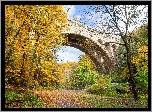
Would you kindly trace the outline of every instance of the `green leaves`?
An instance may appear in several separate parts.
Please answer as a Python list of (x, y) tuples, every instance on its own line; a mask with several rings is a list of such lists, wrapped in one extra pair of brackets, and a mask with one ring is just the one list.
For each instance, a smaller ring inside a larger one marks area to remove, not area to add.
[(148, 91), (148, 68), (142, 68), (138, 69), (138, 71), (136, 77), (135, 75), (136, 81), (137, 81), (139, 86), (142, 87), (142, 92), (147, 93)]
[(94, 66), (92, 62), (88, 56), (84, 55), (83, 55), (78, 63), (78, 64), (77, 68), (73, 71), (73, 73), (70, 78), (70, 82), (72, 87), (75, 88), (78, 86), (82, 85), (83, 87), (94, 84), (98, 78), (98, 75), (95, 71), (91, 70), (93, 67)]

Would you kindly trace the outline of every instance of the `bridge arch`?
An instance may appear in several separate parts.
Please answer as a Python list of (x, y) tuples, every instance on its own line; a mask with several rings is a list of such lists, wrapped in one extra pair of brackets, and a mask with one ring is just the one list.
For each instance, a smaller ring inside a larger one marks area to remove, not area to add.
[(80, 50), (89, 56), (94, 63), (98, 71), (104, 73), (109, 73), (109, 72), (114, 70), (116, 69), (114, 64), (113, 62), (105, 51), (104, 49), (103, 49), (96, 43), (92, 40), (86, 37), (79, 34), (71, 33), (62, 33), (64, 37), (65, 36), (66, 37), (66, 41), (64, 41), (62, 45), (65, 46), (70, 46), (76, 48)]
[[(119, 67), (117, 66), (119, 62), (117, 50), (119, 46), (119, 42), (120, 43), (121, 43), (121, 39), (105, 33), (93, 28), (87, 26), (79, 22), (74, 20), (68, 19), (66, 25), (67, 23), (68, 29), (67, 27), (63, 28), (61, 32), (64, 36), (67, 35), (67, 40), (62, 44), (64, 45), (74, 47), (88, 54), (95, 64), (98, 70), (104, 73), (108, 73), (109, 71), (113, 71), (117, 69)], [(118, 44), (116, 44), (117, 42)]]

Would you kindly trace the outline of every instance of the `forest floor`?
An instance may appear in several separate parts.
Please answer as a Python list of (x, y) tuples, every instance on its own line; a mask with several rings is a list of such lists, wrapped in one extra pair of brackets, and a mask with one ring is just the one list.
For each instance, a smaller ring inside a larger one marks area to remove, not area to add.
[(147, 106), (147, 102), (143, 102), (141, 101), (135, 102), (133, 98), (118, 98), (108, 97), (104, 97), (97, 95), (90, 94), (83, 90), (62, 90), (50, 91), (46, 90), (48, 91), (41, 91), (43, 92), (35, 91), (35, 92), (40, 98), (44, 100), (48, 103), (47, 105), (51, 104), (55, 106), (53, 107), (60, 108), (145, 108)]
[[(23, 96), (25, 96), (25, 94), (22, 90), (22, 89), (17, 88), (13, 88), (13, 90), (11, 86), (11, 88), (8, 88), (4, 91), (8, 91), (5, 94), (5, 107), (8, 108), (147, 108), (147, 100), (140, 100), (137, 102), (134, 101), (133, 98), (121, 98), (105, 97), (98, 95), (91, 94), (87, 92), (84, 90), (30, 90), (29, 92), (33, 93), (32, 94), (32, 96), (37, 96), (35, 97), (30, 97), (30, 101), (28, 98), (28, 100), (23, 99)], [(20, 93), (18, 92), (12, 94), (11, 90), (12, 91), (16, 90), (14, 91), (20, 91)]]

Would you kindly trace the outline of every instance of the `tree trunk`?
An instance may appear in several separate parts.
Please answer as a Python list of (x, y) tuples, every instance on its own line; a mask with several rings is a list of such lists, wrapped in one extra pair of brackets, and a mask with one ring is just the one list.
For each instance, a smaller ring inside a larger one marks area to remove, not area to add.
[(37, 43), (39, 40), (40, 36), (38, 36), (38, 39), (37, 37), (36, 42), (34, 46), (35, 46), (35, 48), (33, 54), (31, 65), (29, 74), (27, 83), (26, 92), (28, 93), (30, 81), (32, 77), (32, 72), (34, 65), (33, 67), (34, 61), (36, 58), (37, 58), (35, 52), (36, 54), (36, 51), (38, 43)]
[(35, 54), (36, 56), (35, 52), (36, 54), (36, 50), (34, 50), (34, 51), (31, 64), (30, 70), (27, 82), (27, 86), (26, 91), (28, 93), (30, 81), (32, 76), (32, 72), (33, 68), (34, 60), (36, 58)]
[(23, 76), (24, 72), (24, 68), (25, 56), (25, 51), (23, 54), (23, 60), (20, 72), (20, 75)]
[(129, 75), (129, 80), (131, 84), (134, 96), (134, 100), (137, 101), (139, 99), (136, 88), (136, 84), (133, 72), (131, 64), (131, 59), (130, 48), (128, 44), (125, 45), (127, 52), (127, 63), (130, 76)]

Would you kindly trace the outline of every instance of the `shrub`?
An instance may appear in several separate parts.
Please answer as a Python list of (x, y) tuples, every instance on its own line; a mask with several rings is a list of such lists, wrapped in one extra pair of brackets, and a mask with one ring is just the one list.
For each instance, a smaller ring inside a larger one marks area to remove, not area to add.
[(116, 88), (116, 92), (120, 94), (130, 93), (128, 92), (130, 92), (129, 83), (117, 83), (117, 85), (112, 84), (114, 85), (112, 86)]
[(98, 73), (92, 70), (92, 68), (93, 64), (92, 64), (90, 59), (88, 58), (90, 57), (84, 56), (83, 55), (79, 62), (77, 67), (73, 72), (71, 76), (70, 74), (70, 87), (68, 88), (75, 89), (80, 86), (82, 86), (82, 88), (86, 86), (94, 84), (97, 80), (99, 75)]
[(110, 86), (106, 85), (108, 86), (104, 86), (101, 84), (94, 84), (89, 88), (89, 92), (93, 94), (97, 94), (105, 96), (114, 96), (116, 93), (116, 91), (114, 87)]
[(23, 99), (24, 98), (24, 94), (19, 91), (15, 90), (17, 91), (13, 90), (7, 89), (5, 91), (5, 99), (12, 100)]
[(94, 94), (98, 94), (106, 96), (113, 96), (117, 93), (116, 92), (114, 85), (113, 87), (111, 83), (111, 78), (107, 77), (108, 78), (103, 78), (103, 76), (100, 76), (100, 77), (97, 82), (98, 83), (96, 83), (91, 86), (90, 85), (89, 91)]
[(140, 91), (138, 92), (145, 93), (147, 94), (148, 92), (148, 67), (147, 69), (143, 68), (141, 68), (138, 72), (138, 76), (137, 74), (135, 78), (138, 84), (139, 88), (142, 88), (138, 90)]
[(38, 81), (35, 81), (35, 80), (30, 83), (30, 88), (35, 88), (39, 87), (39, 85)]

